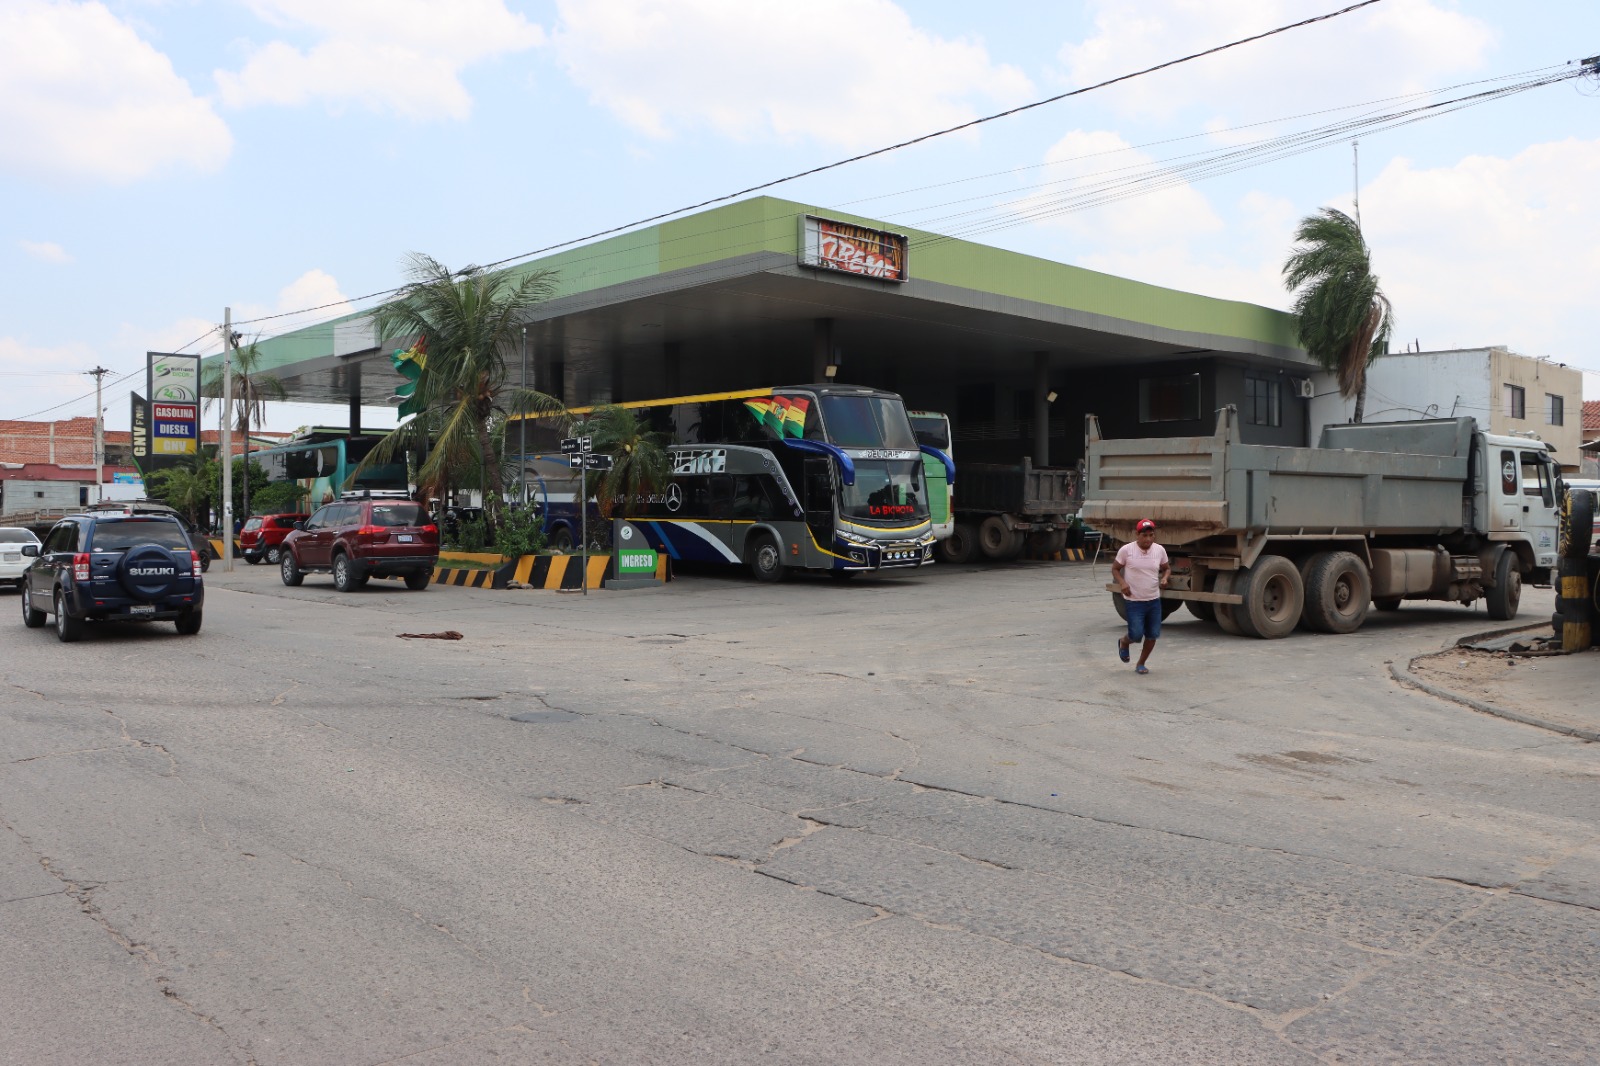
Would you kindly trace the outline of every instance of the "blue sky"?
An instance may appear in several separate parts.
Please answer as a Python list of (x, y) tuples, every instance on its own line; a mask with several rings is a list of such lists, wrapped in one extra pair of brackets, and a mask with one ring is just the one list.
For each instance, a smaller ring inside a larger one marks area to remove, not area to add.
[[(1181, 0), (955, 3), (938, 0), (209, 0), (0, 0), (0, 36), (11, 54), (0, 79), (0, 255), (7, 281), (0, 303), (0, 419), (92, 414), (91, 366), (107, 366), (107, 425), (123, 429), (146, 349), (213, 352), (224, 306), (240, 321), (332, 303), (331, 309), (243, 326), (267, 334), (371, 304), (349, 301), (400, 284), (402, 257), (419, 250), (453, 266), (493, 261), (582, 236), (1343, 7), (1337, 0)], [(1350, 14), (773, 190), (777, 194), (1209, 295), (1287, 306), (1277, 275), (1296, 220), (1324, 204), (1350, 211), (1354, 178), (1349, 140), (1205, 179), (1172, 166), (1261, 138), (1513, 83), (1513, 76), (1600, 54), (1600, 5), (1590, 0), (1385, 0)], [(1397, 309), (1397, 345), (1436, 349), (1497, 344), (1585, 369), (1586, 396), (1600, 399), (1595, 293), (1600, 263), (1600, 84), (1577, 79), (1395, 128), (1360, 132), (1360, 210), (1377, 269)], [(342, 420), (341, 409), (279, 404), (269, 428)], [(1062, 198), (1085, 182), (1106, 182), (1116, 195), (1094, 206)], [(1130, 182), (1151, 167), (1164, 176), (1156, 192)]]

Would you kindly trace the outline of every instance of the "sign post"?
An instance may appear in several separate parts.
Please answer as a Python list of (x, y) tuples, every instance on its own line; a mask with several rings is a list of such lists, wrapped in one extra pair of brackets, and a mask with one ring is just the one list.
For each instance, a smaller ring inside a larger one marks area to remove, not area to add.
[(613, 466), (613, 456), (592, 453), (593, 437), (587, 436), (566, 438), (560, 440), (560, 450), (569, 457), (569, 468), (579, 471), (582, 486), (578, 502), (580, 510), (582, 585), (585, 597), (588, 590), (588, 571), (587, 567), (589, 548), (587, 533), (588, 471), (609, 471)]

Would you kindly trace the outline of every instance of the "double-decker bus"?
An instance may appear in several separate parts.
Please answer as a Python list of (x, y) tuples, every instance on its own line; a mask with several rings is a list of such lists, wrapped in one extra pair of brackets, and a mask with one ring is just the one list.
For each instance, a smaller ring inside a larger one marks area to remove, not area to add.
[[(760, 580), (776, 581), (789, 569), (822, 570), (841, 575), (916, 567), (932, 562), (933, 537), (922, 455), (932, 454), (952, 482), (955, 471), (941, 451), (919, 446), (899, 395), (860, 386), (819, 384), (676, 397), (619, 403), (668, 439), (670, 481), (649, 498), (632, 501), (626, 513), (656, 549), (677, 560), (747, 565)], [(542, 483), (547, 500), (545, 529), (553, 542), (570, 542), (577, 493), (566, 456), (555, 451), (567, 425), (553, 418), (532, 419), (527, 464)], [(580, 418), (593, 409), (579, 408), (569, 413)]]
[(250, 453), (250, 460), (266, 469), (270, 482), (293, 481), (307, 489), (305, 508), (311, 510), (338, 499), (343, 492), (362, 489), (407, 491), (409, 487), (407, 464), (404, 460), (371, 466), (350, 480), (356, 467), (382, 438), (363, 436), (338, 436), (327, 433), (316, 433), (306, 438)]

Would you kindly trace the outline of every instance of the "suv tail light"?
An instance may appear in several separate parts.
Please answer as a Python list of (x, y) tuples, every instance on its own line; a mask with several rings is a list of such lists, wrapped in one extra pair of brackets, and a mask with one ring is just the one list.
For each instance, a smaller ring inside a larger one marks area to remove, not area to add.
[(431, 523), (420, 526), (420, 530), (424, 535), (437, 536), (438, 532), (438, 528), (436, 524)]
[(73, 559), (73, 577), (75, 581), (86, 582), (90, 580), (91, 572), (90, 568), (91, 556), (86, 553), (76, 553)]
[(200, 557), (197, 551), (191, 550), (189, 553), (191, 557), (191, 573), (196, 575), (200, 573), (201, 569), (201, 562)]
[(387, 539), (389, 534), (389, 528), (375, 525), (366, 525), (359, 528), (356, 535), (363, 540), (368, 540)]

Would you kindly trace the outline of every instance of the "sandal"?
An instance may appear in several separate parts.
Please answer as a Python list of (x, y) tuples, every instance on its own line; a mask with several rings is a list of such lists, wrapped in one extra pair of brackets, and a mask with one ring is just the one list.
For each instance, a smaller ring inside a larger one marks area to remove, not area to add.
[(1136, 674), (1145, 675), (1149, 673), (1148, 667), (1143, 664), (1139, 664), (1136, 668)]
[(1123, 663), (1128, 663), (1130, 660), (1129, 646), (1120, 639), (1117, 644), (1119, 657)]

